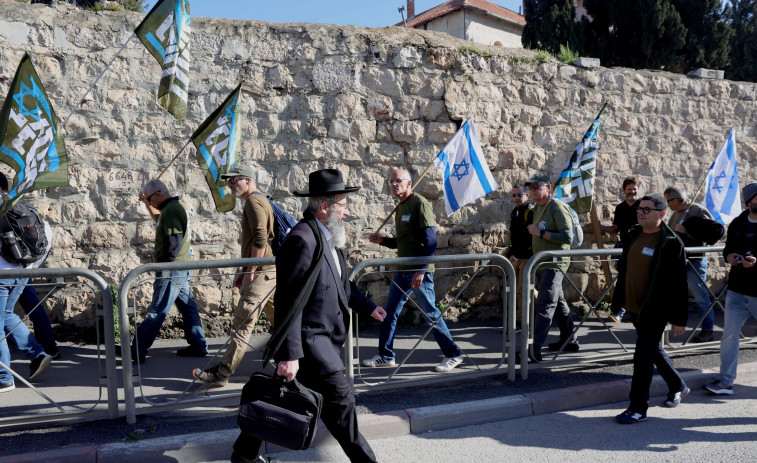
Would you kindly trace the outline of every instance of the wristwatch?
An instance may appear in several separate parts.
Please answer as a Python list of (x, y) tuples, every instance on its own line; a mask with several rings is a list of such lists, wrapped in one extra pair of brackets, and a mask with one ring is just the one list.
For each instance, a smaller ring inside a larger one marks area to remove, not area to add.
[(546, 230), (542, 229), (540, 231), (540, 238), (544, 238), (544, 235)]

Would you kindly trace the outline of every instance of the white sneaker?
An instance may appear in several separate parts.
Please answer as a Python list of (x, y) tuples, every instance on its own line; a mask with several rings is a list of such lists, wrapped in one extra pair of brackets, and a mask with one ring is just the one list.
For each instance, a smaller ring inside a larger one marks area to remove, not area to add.
[(453, 357), (445, 357), (440, 364), (435, 367), (435, 372), (448, 372), (455, 368), (463, 362), (463, 355)]
[(385, 359), (380, 355), (376, 355), (369, 359), (362, 361), (362, 366), (367, 367), (392, 366), (396, 365), (395, 359)]

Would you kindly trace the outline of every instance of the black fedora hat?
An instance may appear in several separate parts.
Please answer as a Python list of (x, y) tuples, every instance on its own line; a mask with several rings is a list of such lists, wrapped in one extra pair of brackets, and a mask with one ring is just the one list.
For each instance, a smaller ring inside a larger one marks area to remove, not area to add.
[(300, 197), (307, 197), (326, 196), (354, 192), (359, 190), (360, 186), (345, 186), (343, 180), (341, 172), (336, 169), (323, 169), (309, 173), (309, 191), (293, 191), (294, 195)]

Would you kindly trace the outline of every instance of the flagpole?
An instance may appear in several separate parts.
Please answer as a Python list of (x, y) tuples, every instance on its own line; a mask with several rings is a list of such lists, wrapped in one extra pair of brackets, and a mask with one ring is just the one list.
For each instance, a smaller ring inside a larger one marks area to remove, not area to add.
[(123, 50), (126, 47), (133, 37), (135, 37), (136, 33), (132, 33), (132, 34), (117, 53), (113, 57), (105, 68), (91, 85), (85, 93), (70, 112), (63, 122), (60, 127), (62, 129), (66, 124), (69, 119), (76, 110), (98, 82), (111, 66), (115, 59)]
[(179, 151), (173, 158), (165, 168), (161, 172), (155, 179), (159, 179), (176, 160), (182, 153), (187, 146), (192, 142), (191, 138), (187, 140), (187, 141)]
[[(395, 206), (389, 214), (383, 221), (380, 226), (376, 229), (375, 234), (378, 234), (381, 229), (386, 225), (397, 209), (399, 205), (399, 203), (395, 205)], [(421, 175), (412, 186), (411, 189), (414, 190), (427, 174), (434, 165), (433, 160)]]
[[(700, 185), (696, 193), (690, 200), (690, 204), (693, 204), (705, 186), (709, 175), (709, 168), (708, 168)], [(734, 129), (730, 129), (728, 132), (728, 136), (726, 138), (726, 143), (730, 135), (732, 130)], [(710, 163), (711, 167), (715, 161), (714, 161)], [(716, 154), (715, 159), (717, 159), (717, 155)], [(688, 209), (687, 207), (687, 211), (688, 213)]]

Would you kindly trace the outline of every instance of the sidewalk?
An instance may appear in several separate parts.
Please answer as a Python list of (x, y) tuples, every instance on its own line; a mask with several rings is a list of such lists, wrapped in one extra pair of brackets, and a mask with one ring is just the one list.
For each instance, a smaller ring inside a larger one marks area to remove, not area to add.
[[(138, 416), (137, 425), (127, 425), (124, 419), (93, 421), (68, 425), (38, 424), (19, 429), (0, 428), (0, 456), (0, 462), (54, 461), (99, 462), (135, 461), (209, 461), (227, 459), (237, 432), (235, 416), (239, 391), (259, 361), (245, 362), (226, 388), (203, 389), (192, 383), (191, 369), (212, 362), (211, 358), (189, 359), (177, 357), (173, 351), (184, 341), (159, 341), (142, 367), (142, 388), (135, 386), (142, 411), (148, 400), (158, 404), (183, 395), (188, 398), (219, 397), (215, 403), (178, 410), (165, 410)], [(364, 392), (356, 396), (361, 429), (369, 440), (536, 415), (628, 400), (632, 367), (628, 356), (623, 359), (558, 367), (530, 368), (528, 380), (508, 381), (505, 368), (497, 375), (389, 390)], [(54, 364), (42, 386), (45, 393), (68, 398), (77, 406), (84, 405), (83, 394), (96, 395), (96, 385), (83, 380), (97, 369), (91, 346), (73, 346), (65, 349), (63, 361)], [(503, 336), (497, 327), (459, 323), (453, 325), (453, 336), (468, 356), (460, 371), (496, 365)], [(719, 359), (717, 347), (694, 353), (673, 353), (671, 357), (693, 390), (712, 380)], [(434, 341), (423, 341), (398, 374), (401, 378), (428, 375), (444, 377), (431, 372), (441, 356)], [(583, 330), (581, 352), (569, 356), (585, 355), (615, 349), (605, 328), (599, 323), (593, 322)], [(18, 393), (11, 402), (11, 393), (4, 394), (0, 417), (17, 410), (41, 409), (40, 400), (30, 389), (24, 387), (11, 392)], [(757, 345), (742, 346), (739, 382), (757, 378)], [(365, 383), (383, 380), (392, 371), (386, 368), (361, 369), (355, 385), (365, 388)], [(357, 358), (367, 358), (375, 353), (375, 328), (368, 327), (362, 334)], [(402, 329), (397, 345), (403, 355), (409, 352), (422, 329)], [(632, 339), (631, 325), (611, 325), (622, 340)], [(328, 432), (320, 428), (315, 445), (335, 444)], [(667, 392), (657, 377), (651, 394), (661, 396)], [(256, 336), (253, 343), (257, 349), (264, 344), (266, 337)], [(223, 340), (211, 340), (213, 351), (223, 346)], [(72, 377), (78, 369), (86, 373), (82, 378)], [(86, 360), (93, 363), (81, 369), (77, 364)], [(258, 353), (249, 352), (250, 358), (259, 359)], [(66, 387), (59, 387), (59, 381), (69, 382)], [(42, 434), (33, 428), (45, 428)], [(268, 453), (282, 449), (270, 448)]]
[[(496, 422), (625, 401), (630, 387), (630, 379), (584, 386), (574, 387), (438, 406), (405, 409), (359, 416), (360, 429), (368, 440), (410, 435), (480, 424)], [(0, 462), (27, 462), (40, 461), (62, 463), (67, 462), (76, 463), (152, 461), (203, 462), (228, 459), (233, 443), (238, 435), (238, 429), (190, 434), (169, 438), (149, 439), (133, 443), (121, 443), (82, 447), (17, 455), (0, 458)], [(684, 377), (688, 386), (695, 390), (701, 389), (704, 384), (711, 381), (716, 369), (685, 372)], [(742, 365), (739, 369), (738, 385), (757, 381), (757, 362)], [(326, 446), (337, 445), (326, 429), (321, 425), (318, 430), (314, 446)], [(652, 387), (652, 397), (658, 400), (667, 394), (666, 386), (660, 377), (655, 377)], [(274, 453), (288, 450), (275, 446), (268, 446), (265, 453)], [(617, 410), (624, 408), (620, 403)]]

